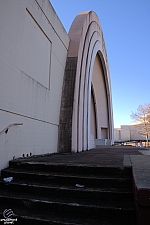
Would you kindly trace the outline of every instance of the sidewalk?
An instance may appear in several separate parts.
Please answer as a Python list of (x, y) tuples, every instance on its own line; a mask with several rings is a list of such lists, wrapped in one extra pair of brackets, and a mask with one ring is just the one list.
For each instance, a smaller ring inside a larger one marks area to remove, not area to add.
[(27, 161), (53, 163), (58, 163), (77, 164), (86, 164), (104, 166), (109, 166), (122, 167), (124, 162), (124, 156), (127, 155), (142, 155), (142, 153), (138, 151), (143, 149), (139, 148), (141, 147), (138, 148), (126, 146), (104, 146), (99, 148), (86, 151), (78, 153), (68, 154), (51, 154), (40, 156), (34, 156), (29, 158), (21, 159), (16, 160)]

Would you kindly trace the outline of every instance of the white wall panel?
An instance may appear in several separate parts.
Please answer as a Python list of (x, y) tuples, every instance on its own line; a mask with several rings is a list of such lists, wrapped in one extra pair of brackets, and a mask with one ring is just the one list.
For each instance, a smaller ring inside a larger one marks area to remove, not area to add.
[(28, 10), (26, 10), (24, 29), (23, 42), (22, 66), (22, 71), (33, 78), (34, 79), (45, 87), (49, 89), (50, 75), (51, 55), (51, 47), (52, 43), (51, 42), (46, 35), (35, 19), (32, 16)]
[(21, 157), (23, 153), (24, 155), (31, 153), (35, 155), (56, 152), (58, 143), (58, 131), (61, 97), (64, 73), (67, 53), (69, 42), (69, 38), (53, 8), (48, 0), (25, 0), (18, 0), (8, 1), (2, 0), (0, 10), (0, 91), (0, 132), (10, 124), (19, 122), (23, 123), (23, 126), (15, 126), (11, 128), (7, 134), (4, 133), (0, 135), (0, 169), (4, 168), (13, 157)]

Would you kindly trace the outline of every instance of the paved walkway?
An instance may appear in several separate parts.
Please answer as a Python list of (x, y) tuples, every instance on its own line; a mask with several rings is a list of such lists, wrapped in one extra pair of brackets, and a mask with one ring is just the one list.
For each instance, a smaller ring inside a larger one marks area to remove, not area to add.
[(130, 155), (142, 155), (142, 153), (138, 151), (142, 150), (139, 146), (139, 148), (127, 146), (111, 146), (107, 147), (101, 147), (97, 149), (93, 149), (88, 151), (78, 153), (68, 154), (52, 154), (41, 156), (34, 157), (23, 159), (18, 160), (38, 162), (57, 163), (77, 164), (88, 164), (92, 165), (109, 166), (122, 167), (124, 163), (124, 160), (125, 156)]

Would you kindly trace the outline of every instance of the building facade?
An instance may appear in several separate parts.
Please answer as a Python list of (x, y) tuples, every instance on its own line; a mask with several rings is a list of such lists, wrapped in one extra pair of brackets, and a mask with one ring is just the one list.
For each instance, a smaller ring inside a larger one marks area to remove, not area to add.
[[(143, 134), (141, 134), (141, 131), (139, 123), (138, 125), (134, 124), (136, 125), (121, 125), (121, 127), (119, 128), (115, 128), (114, 131), (114, 141), (116, 142), (120, 142), (137, 141), (146, 141), (146, 136)], [(149, 139), (150, 141), (150, 136)]]
[(1, 0), (0, 5), (0, 50), (1, 54), (0, 59), (0, 161), (0, 170), (8, 165), (9, 160), (20, 157), (27, 157), (33, 155), (37, 155), (60, 152), (75, 152), (87, 150), (95, 147), (95, 139), (109, 139), (111, 144), (113, 144), (113, 117), (112, 108), (111, 85), (107, 54), (103, 34), (97, 15), (92, 11), (78, 14), (73, 22), (68, 35), (66, 32), (51, 4), (48, 0), (17, 0), (9, 1)]

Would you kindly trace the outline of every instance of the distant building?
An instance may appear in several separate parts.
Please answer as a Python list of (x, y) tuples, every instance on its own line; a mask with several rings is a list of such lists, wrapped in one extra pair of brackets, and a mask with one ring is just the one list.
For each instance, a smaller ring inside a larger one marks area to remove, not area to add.
[(62, 24), (52, 6), (49, 0), (15, 0), (9, 1), (5, 0), (0, 2), (0, 25), (1, 29), (0, 36), (0, 124), (0, 169), (6, 167), (10, 159), (50, 153), (63, 152), (68, 153), (87, 150), (95, 147), (95, 139), (103, 140), (109, 144), (114, 144), (114, 132), (112, 106), (111, 85), (108, 61), (104, 38), (101, 26), (97, 15), (92, 11), (81, 13), (75, 18), (68, 34), (66, 32)]
[(141, 135), (139, 131), (139, 125), (138, 127), (135, 123), (135, 125), (121, 125), (121, 127), (119, 128), (115, 128), (114, 131), (114, 142), (120, 142), (135, 141), (144, 141), (146, 140), (144, 135)]

